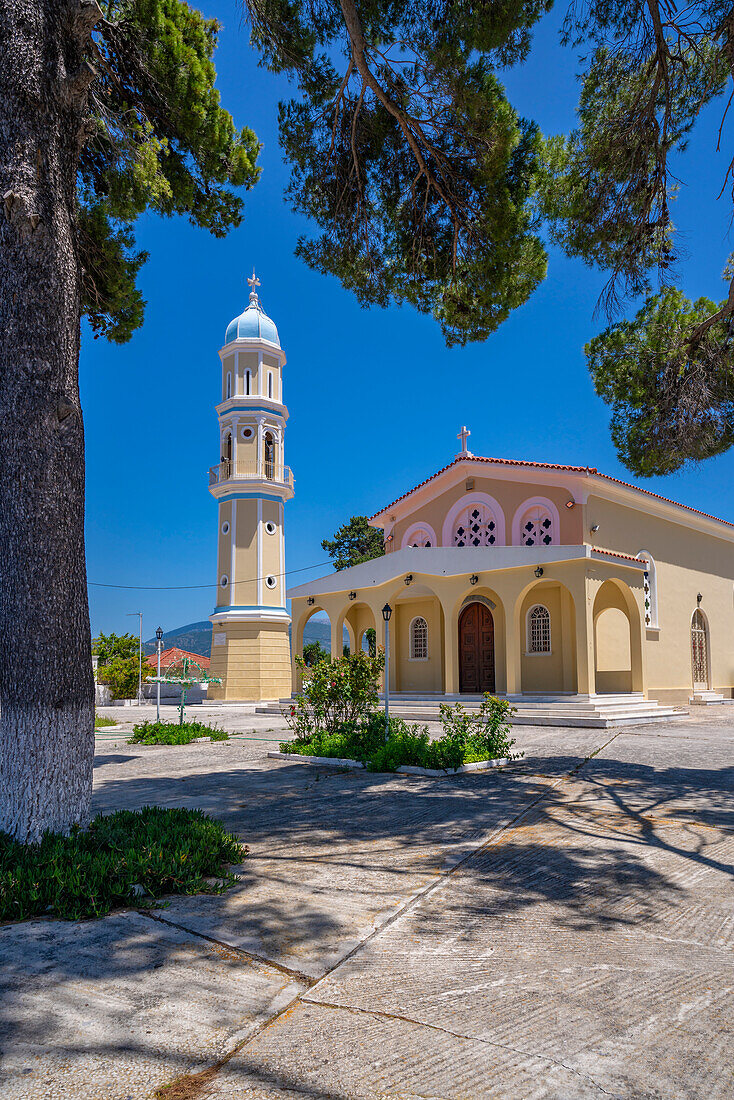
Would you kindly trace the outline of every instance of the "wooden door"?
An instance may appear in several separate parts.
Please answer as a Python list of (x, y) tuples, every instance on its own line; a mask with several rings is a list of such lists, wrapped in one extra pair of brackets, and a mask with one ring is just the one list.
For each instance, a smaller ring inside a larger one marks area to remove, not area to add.
[(459, 620), (459, 670), (460, 692), (476, 694), (495, 691), (494, 632), (494, 624), (491, 612), (484, 604), (472, 603), (464, 609)]

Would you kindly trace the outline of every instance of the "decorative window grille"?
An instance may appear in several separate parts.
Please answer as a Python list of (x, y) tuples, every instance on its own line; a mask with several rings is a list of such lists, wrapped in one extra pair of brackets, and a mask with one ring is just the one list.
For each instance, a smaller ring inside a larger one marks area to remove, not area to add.
[(424, 529), (418, 527), (411, 537), (410, 545), (413, 547), (432, 547), (432, 542), (429, 533)]
[(691, 626), (691, 637), (693, 672), (694, 685), (708, 685), (708, 665), (707, 642), (707, 632), (706, 621), (701, 611), (697, 609), (694, 613)]
[(647, 561), (647, 567), (643, 575), (643, 585), (646, 627), (658, 628), (658, 620), (656, 567), (652, 556), (644, 550), (638, 553), (637, 558)]
[(422, 617), (417, 617), (411, 622), (410, 633), (410, 655), (411, 659), (427, 659), (428, 655), (428, 628), (426, 620)]
[(470, 504), (459, 514), (454, 531), (453, 544), (458, 547), (468, 547), (491, 546), (495, 545), (497, 537), (497, 527), (494, 515), (490, 508), (481, 503)]
[(554, 544), (553, 520), (548, 510), (542, 506), (534, 506), (528, 510), (523, 518), (520, 528), (521, 543), (526, 546), (549, 545)]
[(551, 653), (550, 613), (544, 605), (537, 605), (528, 611), (527, 624), (527, 652), (536, 654)]

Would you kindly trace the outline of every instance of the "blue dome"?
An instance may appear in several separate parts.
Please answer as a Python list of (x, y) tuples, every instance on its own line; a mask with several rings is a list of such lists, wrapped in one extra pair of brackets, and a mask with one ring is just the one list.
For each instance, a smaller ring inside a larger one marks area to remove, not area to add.
[(279, 339), (276, 325), (263, 311), (256, 293), (252, 292), (250, 296), (250, 303), (243, 313), (231, 321), (226, 330), (225, 344), (238, 339), (264, 340), (279, 346)]

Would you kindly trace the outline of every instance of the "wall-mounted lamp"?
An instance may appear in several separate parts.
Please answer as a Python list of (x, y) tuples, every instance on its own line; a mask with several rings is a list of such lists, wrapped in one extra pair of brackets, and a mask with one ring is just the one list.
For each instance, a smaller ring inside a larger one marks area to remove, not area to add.
[(392, 534), (388, 534), (384, 540), (384, 543), (387, 544), (393, 541), (394, 536)]
[(594, 534), (598, 532), (600, 528), (600, 524), (594, 524), (590, 529), (590, 533)]
[(477, 574), (472, 574), (469, 579), (471, 585), (475, 585), (477, 584), (479, 579)]
[(703, 597), (700, 591), (697, 595), (697, 604), (700, 605), (702, 601)]
[(577, 503), (574, 499), (570, 499), (565, 502), (565, 506), (569, 509), (572, 509)]
[(310, 595), (307, 599), (307, 605), (309, 606), (313, 606), (315, 602), (315, 598), (311, 596)]
[(539, 566), (538, 565), (534, 571), (534, 574), (536, 578), (540, 578), (543, 576), (544, 572), (543, 568)]
[(355, 600), (358, 594), (354, 591), (350, 591), (348, 595), (349, 600)]
[(412, 583), (413, 579), (413, 574), (409, 574), (404, 578), (404, 582), (406, 586), (408, 586)]

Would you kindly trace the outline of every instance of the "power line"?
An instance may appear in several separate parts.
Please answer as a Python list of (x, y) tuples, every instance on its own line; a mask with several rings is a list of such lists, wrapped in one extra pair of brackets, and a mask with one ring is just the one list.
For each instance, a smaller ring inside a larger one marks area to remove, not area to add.
[[(147, 591), (199, 590), (212, 588), (219, 589), (219, 584), (213, 584), (177, 586), (134, 586), (88, 581), (88, 586), (102, 587), (126, 590)], [(318, 563), (312, 565), (275, 574), (268, 574), (268, 576), (284, 577), (288, 575), (334, 564), (330, 561)], [(230, 586), (235, 587), (239, 584), (255, 583), (266, 578), (262, 577), (256, 577), (232, 582)]]

